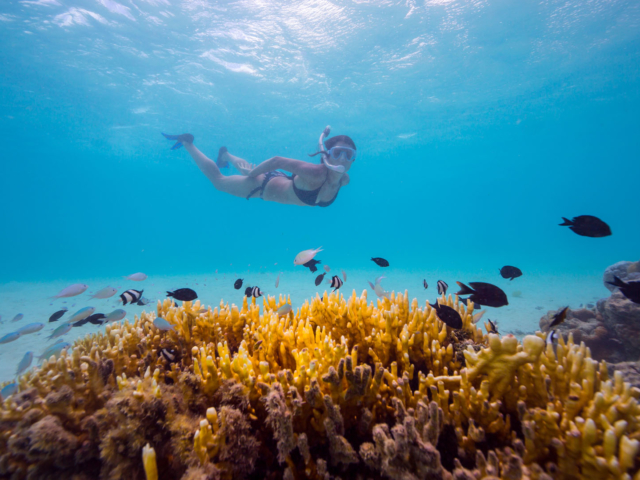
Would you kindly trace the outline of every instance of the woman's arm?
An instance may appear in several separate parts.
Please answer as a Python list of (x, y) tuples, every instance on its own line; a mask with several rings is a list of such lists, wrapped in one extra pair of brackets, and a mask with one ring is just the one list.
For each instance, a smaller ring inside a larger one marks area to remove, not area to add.
[(318, 175), (323, 169), (322, 165), (318, 165), (305, 162), (299, 160), (276, 156), (264, 161), (248, 173), (248, 177), (254, 177), (272, 170), (281, 169), (302, 177), (310, 176), (314, 177)]

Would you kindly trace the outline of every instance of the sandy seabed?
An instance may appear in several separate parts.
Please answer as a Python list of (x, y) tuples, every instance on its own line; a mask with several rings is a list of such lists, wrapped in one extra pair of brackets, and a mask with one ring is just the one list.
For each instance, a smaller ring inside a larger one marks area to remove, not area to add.
[[(128, 281), (122, 277), (100, 278), (79, 278), (71, 281), (37, 282), (13, 282), (0, 284), (0, 337), (30, 323), (43, 322), (45, 327), (37, 333), (24, 335), (14, 342), (0, 345), (0, 383), (14, 378), (17, 365), (27, 351), (33, 351), (36, 358), (55, 340), (46, 340), (52, 331), (73, 313), (86, 306), (94, 306), (97, 312), (107, 314), (117, 308), (123, 308), (118, 295), (126, 289), (144, 290), (143, 295), (152, 302), (145, 306), (129, 305), (124, 307), (129, 321), (144, 311), (155, 311), (156, 300), (165, 298), (166, 291), (184, 287), (192, 288), (198, 293), (201, 303), (215, 307), (222, 301), (241, 305), (246, 286), (259, 286), (265, 295), (290, 295), (294, 309), (309, 299), (330, 289), (326, 282), (316, 287), (313, 280), (325, 270), (320, 269), (315, 273), (299, 267), (280, 273), (279, 287), (274, 287), (279, 271), (252, 271), (217, 273), (202, 275), (161, 276), (151, 275), (143, 282)], [(530, 273), (511, 281), (502, 279), (497, 272), (466, 272), (461, 270), (408, 272), (380, 268), (365, 270), (347, 271), (347, 281), (340, 290), (347, 298), (355, 290), (359, 296), (366, 288), (370, 302), (376, 298), (367, 281), (373, 282), (378, 275), (385, 275), (382, 285), (386, 291), (408, 291), (411, 299), (416, 298), (422, 307), (427, 300), (434, 301), (437, 296), (436, 283), (439, 278), (450, 284), (448, 293), (458, 292), (455, 280), (464, 282), (483, 281), (495, 284), (507, 293), (510, 305), (500, 308), (487, 308), (482, 322), (488, 318), (497, 321), (500, 334), (512, 332), (518, 336), (538, 330), (539, 319), (548, 311), (567, 305), (573, 308), (595, 304), (598, 299), (609, 296), (608, 290), (603, 286), (601, 274)], [(84, 294), (75, 297), (53, 301), (51, 297), (71, 283), (85, 283), (90, 286)], [(71, 343), (79, 337), (105, 329), (88, 323), (69, 332), (61, 339)], [(90, 299), (91, 294), (107, 286), (118, 287), (118, 293), (111, 298), (102, 300)], [(63, 307), (67, 307), (70, 311), (56, 323), (48, 323), (50, 315)], [(244, 278), (243, 286), (239, 291), (233, 288), (236, 278)], [(333, 269), (324, 278), (336, 275), (342, 276), (340, 269)], [(11, 320), (19, 313), (24, 313), (24, 318), (16, 323)], [(426, 278), (429, 286), (426, 291), (421, 284)]]

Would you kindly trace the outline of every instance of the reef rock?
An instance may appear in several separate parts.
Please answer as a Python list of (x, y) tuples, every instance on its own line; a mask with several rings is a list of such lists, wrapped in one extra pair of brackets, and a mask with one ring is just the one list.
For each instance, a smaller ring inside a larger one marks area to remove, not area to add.
[(608, 365), (610, 373), (613, 377), (615, 371), (619, 371), (622, 375), (624, 381), (629, 383), (632, 387), (640, 388), (640, 361), (636, 362), (624, 362), (613, 364)]
[(630, 280), (636, 280), (640, 279), (640, 273), (638, 273), (638, 262), (622, 261), (609, 266), (605, 271), (603, 277), (603, 282), (605, 287), (612, 292), (618, 288), (608, 283), (613, 281), (614, 275), (625, 281)]
[(626, 361), (635, 361), (640, 359), (640, 304), (636, 304), (627, 299), (620, 291), (616, 290), (608, 298), (599, 300), (597, 304), (598, 313), (603, 317), (604, 326), (622, 343), (624, 352), (623, 356)]

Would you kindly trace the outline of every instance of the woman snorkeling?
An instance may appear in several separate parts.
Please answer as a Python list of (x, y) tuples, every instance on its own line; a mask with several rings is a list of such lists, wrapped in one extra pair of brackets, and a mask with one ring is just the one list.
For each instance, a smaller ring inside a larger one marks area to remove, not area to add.
[[(167, 139), (177, 141), (171, 150), (184, 146), (200, 169), (209, 179), (217, 190), (239, 197), (249, 198), (260, 198), (264, 200), (290, 205), (327, 207), (334, 202), (341, 187), (349, 183), (348, 171), (356, 157), (356, 146), (349, 136), (341, 135), (326, 139), (331, 131), (328, 125), (319, 137), (318, 152), (309, 156), (321, 155), (322, 164), (314, 164), (278, 156), (269, 159), (255, 166), (229, 153), (225, 147), (220, 148), (216, 162), (208, 158), (193, 144), (194, 138), (192, 134), (172, 135), (163, 134)], [(223, 176), (219, 168), (227, 168), (230, 162), (242, 175)], [(290, 172), (291, 176), (286, 175), (278, 169)]]

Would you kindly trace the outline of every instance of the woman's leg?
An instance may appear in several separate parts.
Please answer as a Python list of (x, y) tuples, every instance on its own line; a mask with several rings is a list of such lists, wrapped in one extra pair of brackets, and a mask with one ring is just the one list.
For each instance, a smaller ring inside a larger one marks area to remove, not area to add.
[(254, 178), (240, 175), (224, 176), (220, 171), (216, 163), (207, 157), (191, 143), (183, 142), (185, 149), (189, 152), (196, 164), (212, 183), (217, 190), (236, 196), (245, 198), (256, 188), (261, 186), (264, 179), (264, 174)]

